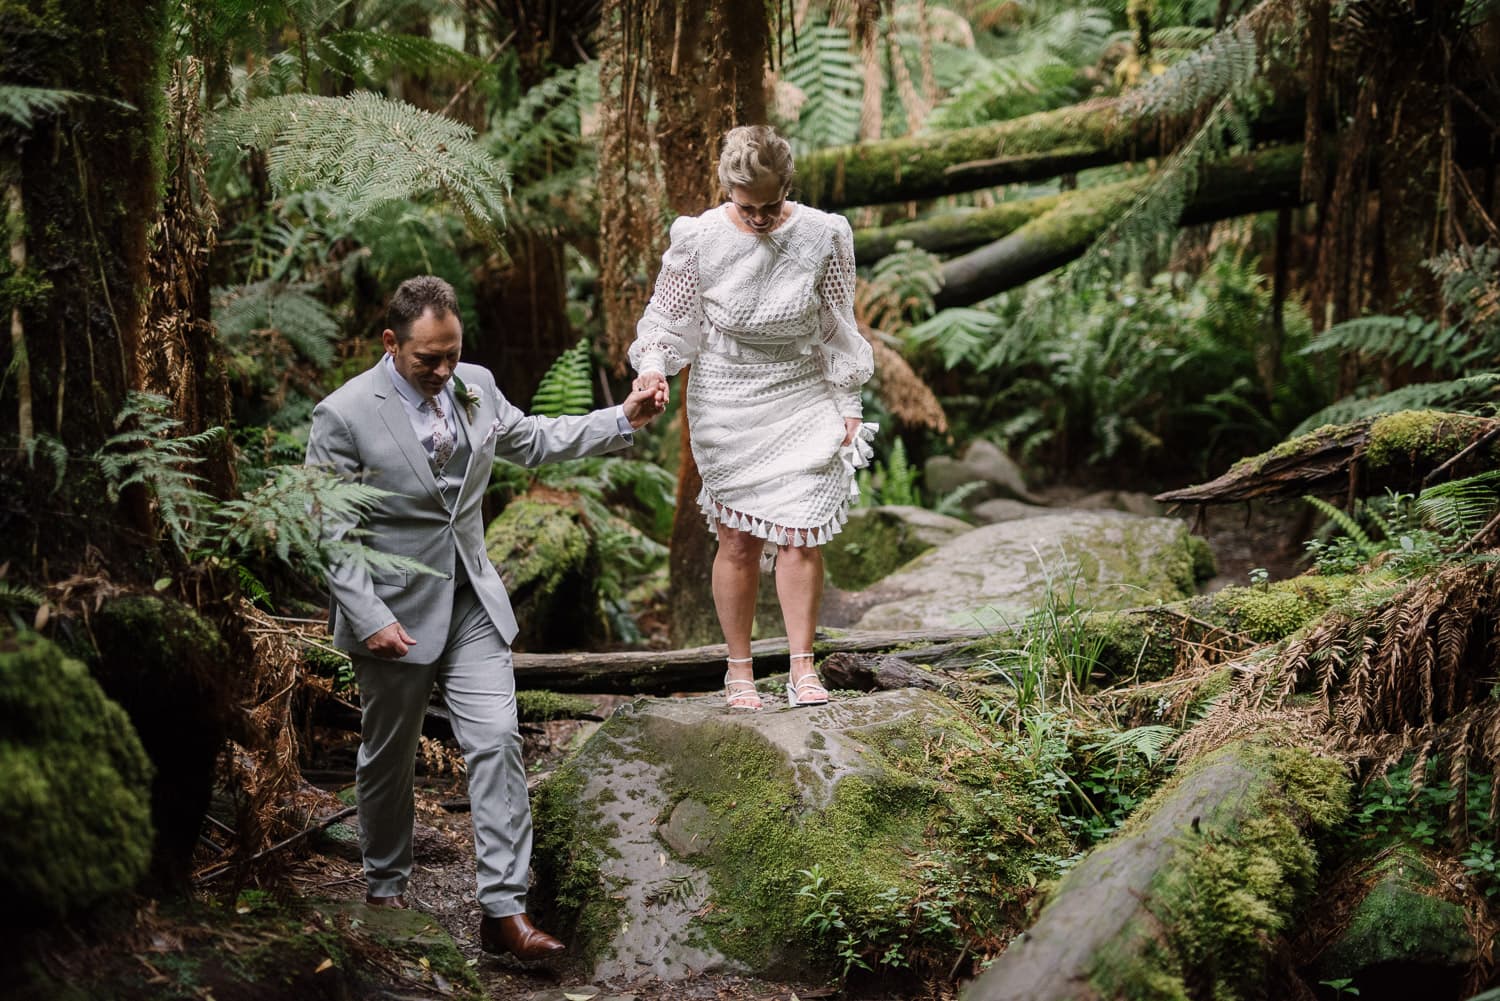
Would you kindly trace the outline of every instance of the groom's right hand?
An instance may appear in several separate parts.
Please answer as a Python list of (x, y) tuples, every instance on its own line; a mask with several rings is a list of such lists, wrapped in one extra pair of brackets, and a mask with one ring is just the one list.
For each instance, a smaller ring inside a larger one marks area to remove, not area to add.
[(399, 622), (394, 622), (379, 630), (366, 639), (365, 644), (370, 653), (377, 657), (392, 659), (403, 657), (416, 642), (404, 629)]

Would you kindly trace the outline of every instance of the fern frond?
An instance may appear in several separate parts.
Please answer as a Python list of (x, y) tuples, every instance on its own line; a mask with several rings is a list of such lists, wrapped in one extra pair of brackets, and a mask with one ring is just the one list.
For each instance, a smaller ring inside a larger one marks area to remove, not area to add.
[(593, 409), (592, 366), (589, 342), (585, 338), (560, 355), (544, 375), (533, 397), (531, 409), (533, 413), (551, 417), (585, 414)]
[(485, 61), (432, 38), (404, 33), (353, 29), (336, 32), (319, 39), (309, 56), (346, 76), (366, 80), (387, 80), (397, 70), (438, 80), (461, 82), (482, 74), (487, 65)]
[(1485, 525), (1500, 505), (1500, 470), (1491, 470), (1477, 475), (1436, 485), (1423, 490), (1416, 500), (1416, 509), (1423, 523), (1444, 534), (1455, 537), (1471, 537)]
[(265, 151), (273, 185), (280, 193), (312, 188), (330, 191), (345, 203), (350, 219), (357, 219), (381, 205), (409, 200), (435, 191), (459, 208), (479, 233), (492, 238), (505, 221), (504, 200), (510, 188), (507, 171), (474, 141), (473, 132), (465, 125), (365, 91), (341, 98), (291, 95), (259, 99), (221, 115), (210, 133), (215, 149), (246, 147)]
[(934, 309), (934, 297), (942, 286), (941, 261), (934, 255), (903, 240), (898, 244), (896, 251), (877, 262), (866, 279), (860, 281), (856, 293), (856, 315), (871, 328), (895, 335), (914, 322), (920, 322), (932, 317)]
[(938, 351), (946, 368), (950, 369), (977, 360), (1002, 329), (1004, 321), (999, 315), (984, 309), (957, 307), (942, 310), (929, 319), (910, 328), (905, 335), (907, 343), (914, 348), (930, 347)]
[(1500, 387), (1500, 373), (1488, 372), (1447, 381), (1412, 384), (1374, 397), (1342, 399), (1318, 411), (1302, 421), (1288, 436), (1293, 437), (1326, 424), (1347, 424), (1366, 417), (1406, 410), (1431, 409), (1466, 412), (1493, 402)]
[(858, 136), (864, 83), (858, 58), (853, 50), (849, 33), (841, 27), (821, 25), (797, 32), (795, 48), (789, 46), (784, 81), (801, 92), (802, 102), (796, 121), (785, 129), (786, 134), (798, 152), (827, 146), (853, 143)]
[(13, 583), (0, 577), (0, 607), (13, 606), (41, 606), (46, 600), (45, 594), (37, 588), (27, 585)]
[(0, 120), (8, 121), (24, 129), (29, 129), (36, 117), (60, 114), (69, 103), (91, 96), (74, 90), (10, 85), (0, 85)]
[(1303, 500), (1324, 515), (1355, 543), (1360, 553), (1366, 558), (1378, 552), (1379, 548), (1371, 539), (1368, 534), (1352, 515), (1320, 498), (1312, 496), (1304, 496)]
[(1156, 764), (1178, 736), (1177, 728), (1162, 724), (1148, 724), (1125, 730), (1114, 734), (1100, 746), (1101, 753), (1121, 755), (1128, 753), (1138, 754), (1149, 764)]
[(1137, 120), (1167, 116), (1177, 117), (1223, 97), (1247, 92), (1258, 75), (1258, 47), (1254, 32), (1244, 17), (1233, 25), (1219, 32), (1190, 54), (1174, 63), (1158, 76), (1151, 77), (1122, 98), (1119, 107), (1123, 118)]
[(1331, 326), (1316, 336), (1299, 352), (1307, 355), (1335, 352), (1341, 355), (1357, 354), (1369, 359), (1385, 360), (1397, 365), (1428, 367), (1442, 373), (1459, 373), (1469, 367), (1475, 355), (1469, 348), (1469, 334), (1459, 326), (1447, 327), (1435, 321), (1426, 321), (1416, 316), (1397, 317), (1380, 315), (1353, 319)]
[(24, 446), (28, 467), (35, 469), (36, 459), (39, 453), (52, 465), (55, 476), (52, 490), (53, 494), (60, 489), (65, 481), (66, 472), (70, 457), (66, 447), (60, 439), (45, 433), (37, 433)]
[(172, 401), (160, 396), (132, 391), (116, 420), (117, 431), (93, 455), (104, 475), (111, 500), (116, 500), (127, 487), (139, 485), (149, 489), (162, 524), (176, 547), (183, 555), (193, 551), (203, 534), (213, 499), (198, 486), (203, 479), (188, 470), (203, 459), (198, 453), (227, 433), (218, 426), (193, 435), (175, 436), (182, 422), (170, 416)]
[(309, 361), (320, 367), (330, 366), (334, 359), (334, 345), (340, 334), (338, 325), (327, 307), (310, 293), (311, 286), (268, 281), (217, 289), (213, 293), (213, 319), (221, 338), (232, 347), (254, 350), (250, 345), (258, 335), (270, 333), (282, 336)]

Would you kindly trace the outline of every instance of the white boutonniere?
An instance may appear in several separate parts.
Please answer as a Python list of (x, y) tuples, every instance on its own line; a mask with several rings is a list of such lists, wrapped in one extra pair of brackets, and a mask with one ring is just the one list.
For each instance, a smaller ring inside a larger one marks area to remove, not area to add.
[(463, 407), (467, 420), (471, 425), (480, 403), (479, 396), (469, 388), (455, 373), (452, 377), (453, 387), (453, 394), (458, 403)]

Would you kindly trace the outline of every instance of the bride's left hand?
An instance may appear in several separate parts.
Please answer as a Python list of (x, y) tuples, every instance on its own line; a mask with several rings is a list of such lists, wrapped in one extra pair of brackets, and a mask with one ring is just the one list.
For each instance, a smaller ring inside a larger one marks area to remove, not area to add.
[(844, 418), (846, 433), (842, 443), (845, 447), (852, 443), (862, 423), (862, 418)]

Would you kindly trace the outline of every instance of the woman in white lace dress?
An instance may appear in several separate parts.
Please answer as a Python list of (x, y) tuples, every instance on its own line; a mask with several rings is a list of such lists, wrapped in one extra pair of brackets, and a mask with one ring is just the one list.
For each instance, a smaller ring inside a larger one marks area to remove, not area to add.
[(787, 693), (791, 705), (824, 704), (828, 697), (814, 669), (812, 647), (824, 576), (821, 548), (845, 523), (856, 469), (868, 459), (875, 426), (862, 424), (860, 389), (873, 373), (872, 350), (854, 324), (855, 271), (851, 228), (844, 218), (787, 200), (794, 167), (788, 142), (766, 126), (743, 126), (726, 133), (717, 171), (727, 201), (701, 215), (676, 219), (654, 292), (629, 353), (639, 388), (654, 388), (665, 405), (668, 377), (691, 364), (686, 400), (693, 452), (704, 483), (698, 502), (719, 542), (712, 573), (713, 598), (729, 651), (724, 695), (732, 709), (761, 709), (753, 683), (750, 642), (762, 554), (770, 555), (791, 652)]

